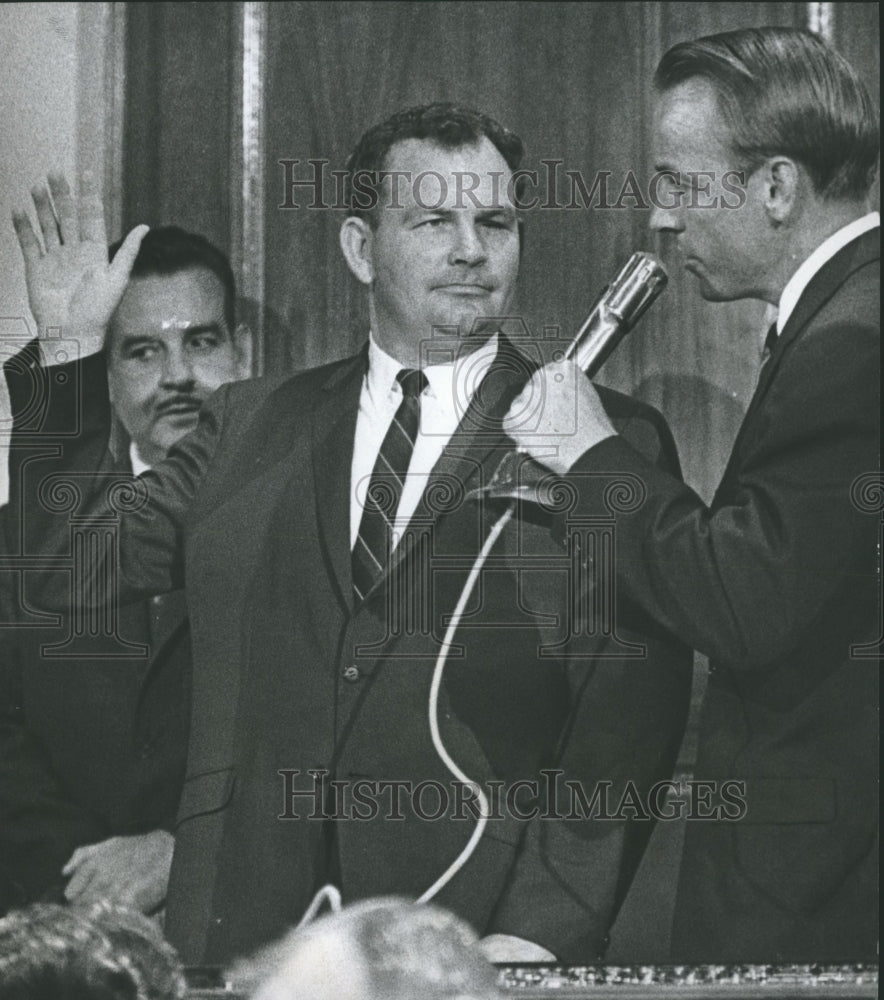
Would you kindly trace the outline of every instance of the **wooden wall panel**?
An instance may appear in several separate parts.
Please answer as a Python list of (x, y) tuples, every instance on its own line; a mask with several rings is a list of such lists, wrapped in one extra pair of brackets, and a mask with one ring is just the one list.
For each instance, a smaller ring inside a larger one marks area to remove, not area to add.
[[(327, 160), (329, 170), (342, 169), (349, 150), (363, 129), (402, 106), (436, 100), (453, 100), (485, 109), (521, 134), (527, 145), (527, 166), (540, 168), (542, 159), (560, 161), (560, 171), (579, 170), (590, 185), (598, 171), (611, 171), (612, 201), (629, 170), (648, 176), (649, 83), (655, 64), (669, 44), (700, 34), (751, 25), (805, 25), (808, 11), (805, 3), (303, 2), (266, 5), (264, 132), (265, 248), (265, 371), (293, 371), (347, 355), (367, 334), (363, 291), (347, 273), (337, 245), (340, 211), (306, 208), (311, 192), (298, 189), (299, 211), (279, 209), (284, 199), (282, 159), (300, 160), (299, 176), (310, 177), (309, 159)], [(681, 271), (669, 240), (648, 233), (648, 212), (626, 202), (623, 208), (539, 209), (528, 213), (518, 312), (537, 335), (552, 326), (569, 335), (578, 326), (599, 290), (633, 249), (657, 250), (670, 266), (671, 287), (632, 338), (611, 358), (600, 380), (659, 406), (674, 429), (687, 479), (707, 499), (711, 496), (757, 378), (756, 340), (766, 325), (763, 303), (707, 304), (698, 298), (695, 279)], [(242, 195), (231, 187), (236, 152), (237, 26), (242, 4), (129, 4), (125, 222), (173, 220), (200, 230), (226, 248)], [(835, 3), (835, 39), (877, 90), (878, 29), (876, 5)]]
[(202, 233), (225, 251), (229, 250), (231, 185), (230, 180), (231, 107), (239, 65), (235, 44), (239, 3), (139, 3), (126, 4), (126, 103), (123, 168), (124, 177), (123, 222), (127, 229), (138, 223), (153, 225), (173, 223)]

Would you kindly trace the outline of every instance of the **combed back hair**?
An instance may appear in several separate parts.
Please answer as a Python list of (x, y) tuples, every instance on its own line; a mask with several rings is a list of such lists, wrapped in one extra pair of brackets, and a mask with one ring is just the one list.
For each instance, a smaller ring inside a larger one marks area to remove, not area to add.
[[(233, 332), (235, 325), (236, 287), (232, 268), (226, 255), (201, 235), (187, 231), (177, 226), (169, 225), (150, 229), (143, 239), (131, 273), (133, 277), (168, 276), (200, 268), (206, 269), (217, 277), (223, 288), (225, 300), (224, 313), (229, 332)], [(118, 241), (109, 248), (109, 259), (113, 259), (123, 241)]]
[(864, 198), (873, 182), (878, 162), (879, 132), (878, 116), (868, 92), (849, 63), (817, 36), (806, 30), (770, 27), (736, 30), (677, 44), (665, 53), (656, 71), (655, 86), (662, 93), (690, 79), (702, 77), (715, 87), (722, 116), (730, 131), (730, 144), (741, 169), (753, 170), (771, 156), (785, 155), (802, 165), (808, 173), (818, 195), (828, 200)]
[(479, 950), (476, 934), (463, 920), (437, 905), (420, 905), (395, 897), (378, 897), (349, 905), (338, 913), (329, 915), (290, 932), (284, 939), (259, 950), (253, 957), (239, 960), (227, 974), (234, 988), (251, 997), (263, 987), (274, 986), (273, 996), (298, 995), (299, 956), (322, 953), (320, 948), (309, 946), (332, 940), (345, 947), (353, 962), (348, 972), (355, 983), (364, 978), (370, 1000), (398, 1000), (405, 997), (419, 997), (424, 1000), (494, 1000), (501, 995), (497, 986), (497, 971)]
[[(524, 151), (523, 140), (487, 114), (446, 102), (437, 102), (398, 111), (363, 134), (346, 162), (345, 201), (349, 214), (364, 218), (374, 227), (378, 223), (377, 208), (380, 204), (380, 180), (375, 176), (385, 168), (388, 154), (395, 144), (410, 139), (425, 140), (449, 151), (478, 144), (484, 136), (494, 145), (511, 171), (518, 170)], [(359, 174), (361, 179), (354, 191), (354, 179)], [(364, 191), (374, 192), (373, 197)]]

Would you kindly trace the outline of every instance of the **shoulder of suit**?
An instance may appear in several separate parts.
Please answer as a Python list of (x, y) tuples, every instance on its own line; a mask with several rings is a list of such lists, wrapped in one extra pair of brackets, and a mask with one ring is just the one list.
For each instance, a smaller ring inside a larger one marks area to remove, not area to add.
[(353, 356), (321, 366), (286, 375), (266, 375), (229, 384), (226, 388), (228, 396), (228, 405), (237, 408), (253, 408), (274, 397), (299, 399), (306, 402), (340, 372), (345, 370), (355, 363), (359, 356)]
[(594, 383), (596, 389), (608, 415), (612, 421), (623, 420), (643, 420), (657, 427), (668, 427), (662, 413), (653, 406), (641, 400), (605, 386)]

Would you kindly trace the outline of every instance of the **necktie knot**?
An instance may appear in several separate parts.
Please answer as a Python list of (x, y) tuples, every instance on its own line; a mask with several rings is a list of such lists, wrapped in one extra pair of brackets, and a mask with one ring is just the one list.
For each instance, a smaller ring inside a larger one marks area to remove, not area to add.
[(420, 370), (406, 368), (399, 371), (396, 376), (396, 380), (399, 384), (405, 397), (418, 398), (427, 386), (428, 382), (425, 374)]

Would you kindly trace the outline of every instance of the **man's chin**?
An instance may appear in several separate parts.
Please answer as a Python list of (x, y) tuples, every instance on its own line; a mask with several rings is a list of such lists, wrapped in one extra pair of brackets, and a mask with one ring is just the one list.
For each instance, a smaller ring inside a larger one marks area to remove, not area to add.
[(486, 313), (478, 313), (470, 312), (452, 318), (448, 324), (438, 324), (439, 331), (450, 331), (450, 334), (461, 340), (480, 342), (485, 340), (500, 329), (502, 317), (496, 316), (490, 316)]
[(171, 413), (164, 415), (156, 421), (150, 440), (150, 447), (155, 451), (160, 450), (165, 454), (171, 447), (196, 428), (198, 421), (198, 411)]
[(698, 283), (698, 288), (700, 295), (705, 301), (714, 302), (722, 302), (729, 301), (733, 298), (714, 286), (705, 274), (699, 274), (695, 271), (691, 271)]

